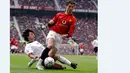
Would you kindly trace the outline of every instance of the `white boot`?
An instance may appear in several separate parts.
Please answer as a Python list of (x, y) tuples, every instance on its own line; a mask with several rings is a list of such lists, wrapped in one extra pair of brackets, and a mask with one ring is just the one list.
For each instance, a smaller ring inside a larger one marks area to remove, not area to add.
[(39, 70), (45, 70), (41, 67), (43, 66), (37, 66), (35, 67)]
[(41, 64), (43, 60), (41, 59), (39, 59), (37, 63), (36, 68), (39, 70), (44, 70), (41, 65)]

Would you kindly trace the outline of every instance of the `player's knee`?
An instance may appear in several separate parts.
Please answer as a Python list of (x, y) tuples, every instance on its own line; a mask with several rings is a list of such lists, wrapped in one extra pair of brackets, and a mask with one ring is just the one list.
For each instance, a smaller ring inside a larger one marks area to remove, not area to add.
[(53, 44), (49, 44), (46, 46), (50, 49), (51, 49), (55, 46)]
[(56, 54), (54, 57), (55, 62), (58, 58), (58, 56)]
[(48, 53), (48, 56), (54, 58), (54, 54), (52, 53)]
[(54, 44), (53, 39), (48, 39), (47, 47), (50, 49), (54, 48)]
[(53, 59), (57, 51), (53, 48), (49, 51), (48, 55), (49, 57), (53, 57)]
[(58, 49), (54, 47), (53, 49), (55, 54), (58, 50)]

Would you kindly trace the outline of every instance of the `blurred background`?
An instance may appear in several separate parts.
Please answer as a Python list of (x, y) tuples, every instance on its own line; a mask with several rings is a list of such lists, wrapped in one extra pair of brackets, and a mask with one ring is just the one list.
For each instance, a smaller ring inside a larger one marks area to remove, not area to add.
[[(47, 25), (48, 21), (54, 17), (58, 12), (64, 12), (65, 10), (65, 6), (66, 0), (10, 0), (10, 47), (13, 45), (15, 45), (15, 49), (10, 53), (18, 53), (23, 54), (24, 52), (24, 48), (26, 43), (27, 42), (23, 40), (22, 36), (21, 36), (23, 31), (28, 28), (33, 30), (35, 32), (36, 40), (45, 45), (46, 41), (46, 36), (49, 31), (49, 29)], [(75, 8), (73, 11), (74, 16), (76, 17), (77, 21), (75, 25), (76, 26), (75, 31), (75, 32), (72, 37), (72, 40), (77, 44), (69, 44), (69, 40), (64, 40), (61, 46), (61, 47), (57, 53), (58, 54), (70, 54), (80, 55), (80, 54), (79, 50), (81, 46), (84, 50), (84, 55), (95, 55), (95, 53), (93, 51), (93, 47), (91, 42), (97, 38), (98, 34), (98, 13), (98, 7), (97, 0), (74, 0), (76, 3)], [(11, 51), (11, 48), (10, 49)]]

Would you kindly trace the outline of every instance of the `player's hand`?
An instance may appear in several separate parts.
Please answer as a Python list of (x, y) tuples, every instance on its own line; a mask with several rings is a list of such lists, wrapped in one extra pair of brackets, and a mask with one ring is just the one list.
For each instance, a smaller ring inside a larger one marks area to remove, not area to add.
[(48, 24), (48, 27), (51, 27), (55, 25), (53, 20), (50, 20)]
[(68, 34), (64, 34), (60, 36), (63, 38), (61, 39), (64, 39), (68, 37)]
[(40, 57), (39, 56), (35, 56), (34, 59), (39, 59)]
[(51, 27), (55, 25), (56, 24), (49, 24), (48, 22), (48, 27)]

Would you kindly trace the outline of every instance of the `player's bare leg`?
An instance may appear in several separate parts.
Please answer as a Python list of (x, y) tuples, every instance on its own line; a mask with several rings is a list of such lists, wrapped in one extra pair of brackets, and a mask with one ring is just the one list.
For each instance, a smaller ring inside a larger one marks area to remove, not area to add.
[(61, 65), (57, 63), (54, 63), (53, 68), (56, 69), (66, 69), (66, 67), (64, 67)]
[(62, 66), (62, 65), (55, 62), (53, 66), (51, 67), (44, 67), (47, 69), (65, 69), (67, 68)]
[[(47, 47), (42, 53), (41, 57), (38, 62), (36, 66), (37, 69), (42, 70), (44, 69), (41, 67), (42, 62), (46, 56), (52, 57), (52, 59), (57, 51), (57, 49), (54, 49), (54, 39), (52, 38), (48, 38), (47, 41)], [(47, 52), (48, 54), (49, 55), (46, 54)]]
[(54, 41), (55, 42), (53, 38), (48, 38), (47, 41), (47, 48), (51, 50), (49, 52), (48, 55), (50, 57), (54, 57), (55, 53), (56, 55), (57, 50), (54, 45), (55, 45)]

